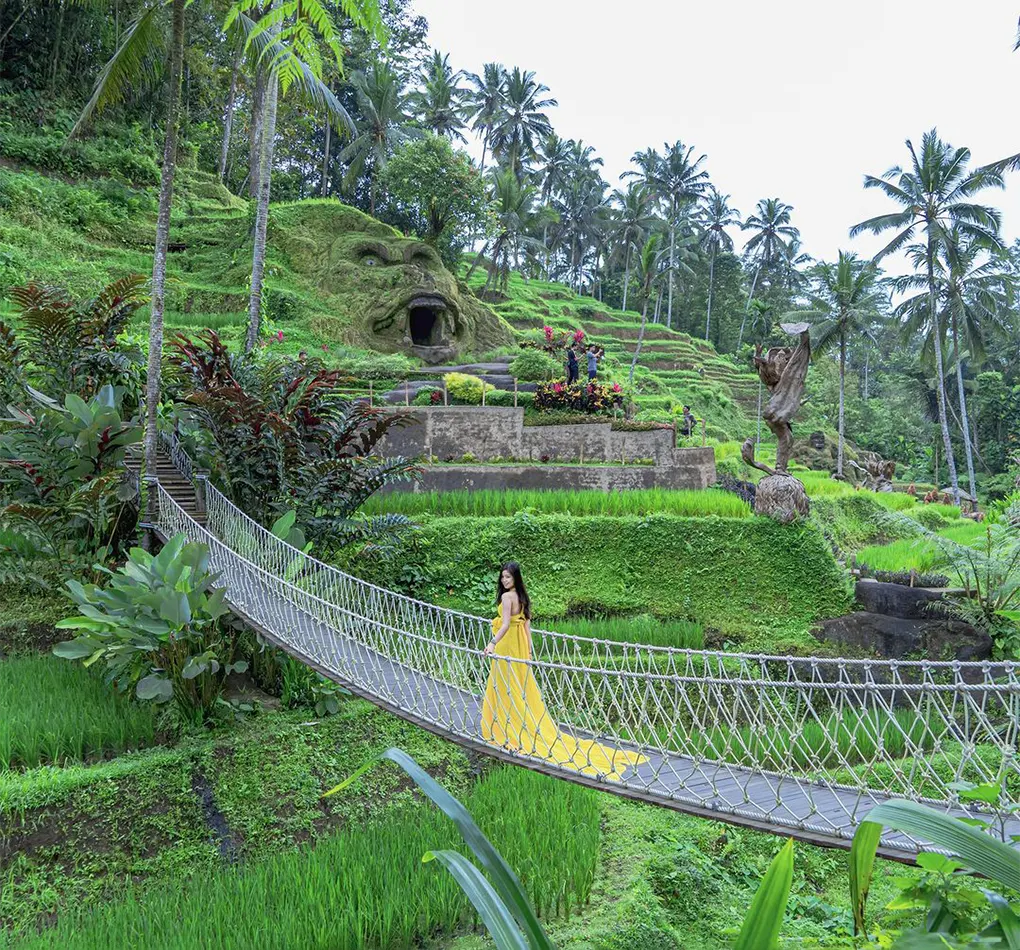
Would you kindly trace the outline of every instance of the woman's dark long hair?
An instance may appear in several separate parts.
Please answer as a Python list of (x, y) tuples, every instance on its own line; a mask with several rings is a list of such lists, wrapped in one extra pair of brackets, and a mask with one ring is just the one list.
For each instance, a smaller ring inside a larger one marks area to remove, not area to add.
[(520, 602), (521, 611), (526, 619), (531, 620), (530, 600), (525, 587), (519, 563), (515, 562), (507, 562), (501, 568), (497, 581), (496, 605), (501, 605), (502, 597), (505, 592), (502, 579), (502, 575), (505, 570), (511, 574), (514, 582), (514, 588)]

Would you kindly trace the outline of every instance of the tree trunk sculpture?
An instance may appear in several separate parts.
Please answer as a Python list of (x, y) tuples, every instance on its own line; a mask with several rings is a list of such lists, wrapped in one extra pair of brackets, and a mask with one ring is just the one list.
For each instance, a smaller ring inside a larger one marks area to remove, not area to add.
[(771, 347), (763, 358), (761, 344), (757, 344), (754, 364), (760, 379), (770, 394), (769, 402), (763, 413), (764, 420), (777, 439), (776, 468), (754, 460), (754, 438), (748, 438), (743, 444), (741, 454), (745, 463), (766, 473), (768, 477), (759, 482), (755, 502), (755, 511), (786, 523), (808, 514), (809, 503), (802, 483), (787, 472), (794, 441), (791, 422), (804, 401), (804, 392), (811, 353), (808, 324), (785, 324), (782, 329), (791, 334), (800, 334), (799, 346)]

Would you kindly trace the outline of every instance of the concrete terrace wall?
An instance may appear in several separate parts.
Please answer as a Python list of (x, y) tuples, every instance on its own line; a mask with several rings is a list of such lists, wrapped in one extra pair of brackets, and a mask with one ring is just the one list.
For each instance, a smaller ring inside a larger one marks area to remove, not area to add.
[[(609, 423), (524, 427), (524, 409), (496, 407), (422, 407), (413, 411), (414, 423), (390, 432), (380, 447), (381, 454), (458, 459), (470, 454), (482, 462), (496, 458), (536, 461), (534, 465), (430, 465), (417, 490), (440, 490), (502, 488), (589, 488), (607, 491), (635, 488), (705, 488), (715, 482), (714, 451), (710, 448), (673, 448), (673, 431), (613, 432)], [(558, 461), (616, 462), (612, 467), (550, 464)], [(628, 466), (622, 463), (653, 459), (654, 465)]]

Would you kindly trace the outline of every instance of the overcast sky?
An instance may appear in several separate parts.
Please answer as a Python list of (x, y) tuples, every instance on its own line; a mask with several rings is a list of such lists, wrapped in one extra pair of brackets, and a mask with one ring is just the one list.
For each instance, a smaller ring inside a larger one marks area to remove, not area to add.
[[(870, 256), (881, 244), (869, 236), (849, 242), (849, 225), (892, 208), (878, 192), (862, 190), (864, 173), (878, 174), (909, 159), (904, 143), (934, 126), (950, 144), (969, 146), (978, 165), (1020, 151), (1020, 52), (1012, 53), (1020, 5), (1013, 0), (767, 0), (705, 0), (633, 0), (629, 4), (602, 0), (415, 0), (415, 9), (429, 20), (431, 45), (449, 53), (452, 66), (478, 73), (488, 60), (534, 70), (560, 104), (549, 113), (557, 134), (591, 143), (605, 162), (605, 177), (614, 185), (635, 151), (680, 139), (705, 154), (712, 181), (745, 216), (761, 197), (777, 197), (794, 206), (793, 218), (809, 254), (829, 260), (845, 247)], [(1020, 174), (1013, 175), (1005, 192), (986, 192), (987, 201), (1002, 208), (1006, 238), (1020, 237)]]

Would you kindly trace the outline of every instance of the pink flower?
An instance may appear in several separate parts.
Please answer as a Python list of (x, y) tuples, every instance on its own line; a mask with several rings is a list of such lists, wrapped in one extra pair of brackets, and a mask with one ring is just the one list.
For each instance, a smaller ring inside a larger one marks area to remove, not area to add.
[(278, 330), (276, 336), (278, 342), (283, 342), (284, 338), (284, 334), (282, 330)]
[(580, 329), (575, 331), (573, 338), (576, 343), (580, 343), (584, 338), (584, 332)]
[(618, 383), (613, 383), (613, 384), (612, 388), (615, 393), (618, 393), (622, 391), (622, 386)]
[(321, 346), (323, 352), (328, 352), (328, 345), (324, 344)]
[(553, 328), (547, 325), (543, 327), (545, 338), (548, 342), (551, 342), (553, 338)]
[(558, 382), (553, 384), (553, 391), (558, 394), (562, 392), (564, 387)]

